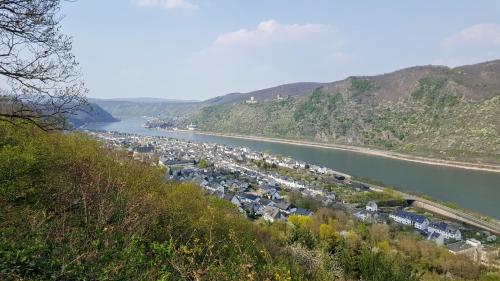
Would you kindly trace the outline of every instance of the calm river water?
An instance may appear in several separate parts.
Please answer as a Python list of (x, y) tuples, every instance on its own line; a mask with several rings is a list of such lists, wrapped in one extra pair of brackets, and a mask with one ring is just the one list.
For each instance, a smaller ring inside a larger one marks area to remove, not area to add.
[(152, 135), (172, 137), (202, 142), (218, 143), (231, 146), (243, 146), (259, 151), (268, 150), (275, 154), (287, 156), (314, 164), (321, 165), (352, 175), (381, 181), (402, 191), (409, 191), (420, 194), (425, 194), (442, 201), (453, 202), (464, 208), (476, 211), (500, 219), (500, 173), (476, 171), (456, 168), (428, 165), (352, 152), (323, 148), (309, 147), (260, 141), (238, 139), (223, 137), (194, 134), (187, 132), (171, 132), (152, 130), (141, 127), (145, 120), (141, 118), (132, 118), (112, 123), (92, 124), (88, 129), (106, 130), (145, 135)]

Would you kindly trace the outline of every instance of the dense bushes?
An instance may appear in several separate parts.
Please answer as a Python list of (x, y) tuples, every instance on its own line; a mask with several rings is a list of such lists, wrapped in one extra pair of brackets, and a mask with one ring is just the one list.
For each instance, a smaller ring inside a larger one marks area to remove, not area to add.
[(445, 91), (444, 88), (446, 84), (446, 79), (443, 79), (427, 77), (419, 80), (417, 89), (411, 93), (411, 97), (416, 100), (421, 101), (428, 106), (432, 106), (441, 111), (445, 106), (452, 106), (458, 103), (458, 97), (452, 94)]
[(287, 276), (288, 272), (286, 260), (282, 267), (274, 266), (274, 259), (258, 239), (258, 228), (243, 218), (229, 202), (205, 197), (198, 187), (188, 184), (163, 183), (163, 170), (129, 160), (124, 152), (105, 150), (87, 136), (80, 134), (41, 133), (35, 129), (1, 124), (0, 135), (0, 279), (32, 279), (36, 280), (59, 279), (116, 279), (127, 280), (150, 279), (203, 279), (231, 280), (244, 276), (260, 279), (270, 278), (274, 276)]

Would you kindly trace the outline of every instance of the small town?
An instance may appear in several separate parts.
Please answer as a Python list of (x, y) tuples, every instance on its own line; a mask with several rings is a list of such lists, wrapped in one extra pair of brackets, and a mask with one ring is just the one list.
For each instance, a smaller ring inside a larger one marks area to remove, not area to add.
[[(426, 240), (443, 247), (455, 255), (464, 255), (481, 265), (500, 268), (499, 255), (499, 243), (495, 234), (446, 219), (412, 206), (391, 189), (374, 189), (372, 185), (363, 183), (346, 174), (324, 167), (296, 160), (289, 157), (254, 151), (244, 147), (231, 147), (219, 144), (201, 143), (157, 136), (144, 136), (122, 133), (101, 131), (88, 133), (104, 141), (107, 146), (126, 150), (134, 159), (147, 162), (164, 168), (166, 180), (194, 183), (202, 187), (207, 195), (213, 196), (229, 201), (236, 206), (243, 215), (252, 220), (260, 220), (265, 223), (285, 221), (291, 216), (312, 216), (319, 208), (328, 208), (344, 212), (359, 222), (367, 224), (385, 224), (398, 231), (413, 233)], [(342, 236), (348, 235), (347, 231), (341, 231)]]

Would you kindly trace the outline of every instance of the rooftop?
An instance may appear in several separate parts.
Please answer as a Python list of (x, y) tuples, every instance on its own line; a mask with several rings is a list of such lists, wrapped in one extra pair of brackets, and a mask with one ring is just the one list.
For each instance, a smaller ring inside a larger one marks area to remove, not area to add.
[(457, 253), (473, 248), (474, 248), (473, 246), (468, 243), (464, 241), (460, 241), (446, 245), (446, 248), (452, 252)]
[(427, 218), (424, 216), (402, 210), (396, 210), (391, 214), (394, 216), (395, 216), (411, 220), (412, 221), (419, 223), (423, 223)]

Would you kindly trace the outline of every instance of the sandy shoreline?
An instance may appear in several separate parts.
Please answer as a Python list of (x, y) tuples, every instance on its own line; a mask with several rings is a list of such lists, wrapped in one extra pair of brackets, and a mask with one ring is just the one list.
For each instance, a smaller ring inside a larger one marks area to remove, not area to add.
[[(393, 152), (367, 148), (345, 145), (326, 144), (306, 141), (292, 140), (265, 137), (241, 135), (225, 134), (200, 131), (186, 131), (196, 134), (217, 136), (241, 139), (253, 140), (303, 146), (324, 148), (348, 151), (382, 157), (431, 165), (451, 167), (472, 170), (500, 173), (500, 165), (488, 164), (472, 163), (439, 159), (416, 156)], [(186, 130), (178, 130), (182, 132)]]

